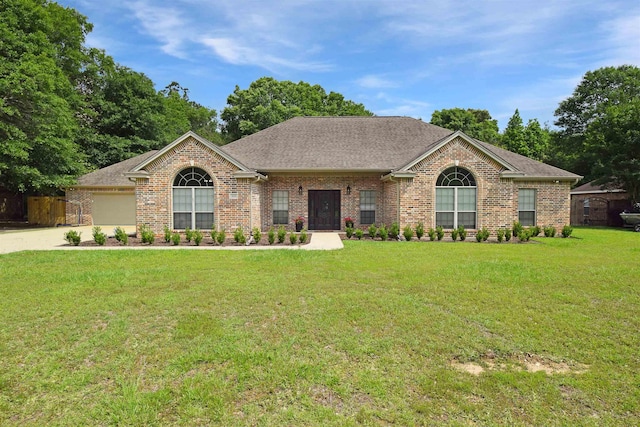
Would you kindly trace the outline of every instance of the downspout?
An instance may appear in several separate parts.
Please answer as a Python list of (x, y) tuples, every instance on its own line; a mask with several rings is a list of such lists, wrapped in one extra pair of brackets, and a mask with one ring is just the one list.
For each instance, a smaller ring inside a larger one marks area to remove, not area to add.
[(66, 202), (73, 204), (77, 204), (78, 206), (77, 217), (78, 215), (78, 224), (76, 225), (80, 226), (81, 225), (82, 213), (82, 206), (81, 202), (78, 201), (65, 199)]
[(400, 220), (400, 181), (394, 179), (393, 175), (389, 175), (389, 179), (391, 182), (395, 182), (397, 185), (397, 197), (396, 204), (397, 208), (396, 215), (396, 220), (399, 224)]

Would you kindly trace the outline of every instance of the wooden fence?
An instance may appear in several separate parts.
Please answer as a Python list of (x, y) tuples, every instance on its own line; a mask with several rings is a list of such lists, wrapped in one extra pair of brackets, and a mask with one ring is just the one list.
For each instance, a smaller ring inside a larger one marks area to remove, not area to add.
[(27, 198), (27, 202), (28, 222), (35, 225), (52, 226), (65, 223), (66, 205), (64, 198), (60, 197), (33, 196)]

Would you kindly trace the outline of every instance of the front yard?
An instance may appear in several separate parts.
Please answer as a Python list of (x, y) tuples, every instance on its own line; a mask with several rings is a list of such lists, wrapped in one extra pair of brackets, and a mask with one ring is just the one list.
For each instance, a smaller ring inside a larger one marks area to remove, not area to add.
[(640, 234), (622, 230), (577, 228), (570, 239), (535, 239), (542, 244), (500, 244), (345, 241), (345, 250), (325, 252), (289, 251), (71, 251), (25, 252), (0, 256), (0, 424), (5, 425), (359, 425), (468, 425), (638, 425), (640, 417)]

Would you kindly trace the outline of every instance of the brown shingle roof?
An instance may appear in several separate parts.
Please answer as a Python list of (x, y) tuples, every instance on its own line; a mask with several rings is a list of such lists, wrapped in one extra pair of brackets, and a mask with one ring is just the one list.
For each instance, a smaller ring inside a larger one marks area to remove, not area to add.
[(415, 119), (404, 117), (296, 117), (289, 120), (238, 140), (221, 148), (245, 164), (260, 171), (305, 170), (363, 170), (388, 171), (399, 168), (428, 149), (430, 145), (453, 132)]
[(159, 150), (153, 150), (148, 152), (109, 166), (97, 170), (79, 177), (76, 187), (135, 187), (135, 183), (128, 179), (124, 174), (156, 153)]

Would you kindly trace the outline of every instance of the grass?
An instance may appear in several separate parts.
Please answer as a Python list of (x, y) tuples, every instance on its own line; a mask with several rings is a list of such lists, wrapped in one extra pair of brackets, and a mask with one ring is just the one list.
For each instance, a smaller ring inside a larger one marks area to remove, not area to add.
[[(577, 228), (572, 239), (536, 239), (540, 244), (435, 243), (347, 241), (344, 250), (327, 252), (289, 251), (77, 251), (25, 252), (0, 256), (0, 424), (5, 425), (362, 425), (637, 425), (640, 421), (640, 234), (627, 231)], [(526, 371), (524, 359), (569, 367), (568, 371), (552, 373)], [(486, 370), (478, 376), (457, 369), (452, 363), (478, 365)]]

